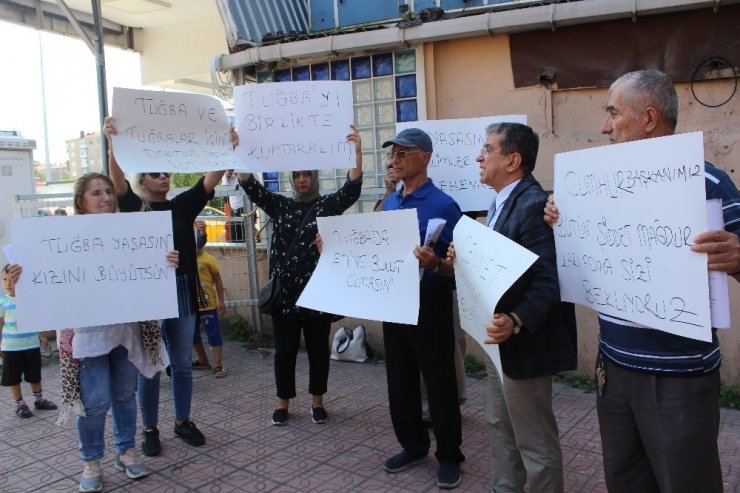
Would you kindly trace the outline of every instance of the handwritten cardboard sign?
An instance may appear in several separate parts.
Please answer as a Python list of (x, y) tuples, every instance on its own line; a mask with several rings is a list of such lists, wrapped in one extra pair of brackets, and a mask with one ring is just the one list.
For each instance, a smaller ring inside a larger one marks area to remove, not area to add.
[(128, 89), (115, 87), (113, 92), (112, 113), (115, 118), (117, 135), (113, 137), (113, 147), (118, 164), (126, 172), (161, 172), (165, 171), (185, 173), (214, 171), (235, 168), (239, 164), (231, 144), (230, 125), (220, 102), (212, 97), (195, 94)]
[(538, 256), (499, 233), (464, 215), (453, 230), (453, 238), (455, 249), (455, 278), (457, 287), (458, 303), (461, 326), (487, 353), (496, 367), (500, 378), (503, 374), (498, 345), (482, 343), (488, 338), (485, 327), (491, 324), (495, 308), (502, 296), (514, 283), (536, 260)]
[(419, 263), (413, 253), (414, 246), (419, 243), (418, 217), (415, 209), (402, 210), (317, 218), (318, 229), (323, 241), (323, 249), (316, 269), (298, 300), (296, 305), (331, 313), (373, 320), (410, 324), (417, 324), (420, 299), (418, 271)]
[(562, 299), (591, 307), (603, 313), (685, 337), (706, 341), (711, 341), (710, 311), (706, 254), (693, 253), (690, 248), (696, 235), (707, 230), (702, 132), (697, 132), (600, 147), (555, 155), (555, 201), (560, 211), (559, 221), (555, 228), (558, 269)]
[(236, 152), (243, 164), (241, 168), (251, 171), (285, 171), (314, 169), (353, 168), (355, 164), (354, 144), (345, 139), (351, 131), (349, 125), (354, 121), (352, 87), (350, 81), (296, 81), (291, 82), (251, 84), (234, 87), (236, 125), (240, 140)]
[(40, 217), (14, 220), (12, 224), (14, 258), (24, 269), (16, 288), (17, 321), (19, 329), (27, 332), (67, 328), (71, 328), (176, 317), (178, 313), (175, 269), (166, 262), (166, 254), (173, 249), (171, 212), (148, 212)]
[(432, 139), (434, 150), (428, 169), (428, 175), (440, 189), (452, 197), (459, 205), (462, 211), (476, 211), (487, 210), (496, 194), (492, 188), (480, 182), (480, 169), (476, 159), (486, 139), (485, 128), (492, 123), (510, 122), (527, 124), (527, 115), (505, 115), (475, 118), (419, 121), (398, 123), (395, 129), (399, 132), (407, 128), (419, 128), (427, 132)]

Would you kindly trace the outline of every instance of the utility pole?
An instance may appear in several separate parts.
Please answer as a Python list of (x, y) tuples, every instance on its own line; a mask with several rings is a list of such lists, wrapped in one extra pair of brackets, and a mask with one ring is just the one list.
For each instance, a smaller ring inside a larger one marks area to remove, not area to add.
[(48, 133), (47, 113), (45, 87), (45, 77), (43, 51), (42, 31), (39, 27), (38, 34), (39, 57), (42, 107), (43, 133), (45, 153), (45, 167), (46, 183), (49, 183), (52, 179), (50, 163), (50, 157)]
[(95, 27), (95, 45), (96, 51), (95, 55), (96, 59), (99, 106), (101, 144), (102, 150), (103, 174), (109, 174), (108, 157), (108, 144), (103, 131), (105, 117), (108, 115), (107, 100), (106, 75), (105, 66), (104, 41), (102, 25), (101, 8), (101, 4), (100, 0), (91, 0)]

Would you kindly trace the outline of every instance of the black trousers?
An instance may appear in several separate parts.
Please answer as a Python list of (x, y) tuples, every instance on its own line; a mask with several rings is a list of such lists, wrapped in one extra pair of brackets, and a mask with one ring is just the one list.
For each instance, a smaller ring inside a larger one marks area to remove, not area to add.
[(330, 329), (330, 322), (324, 317), (302, 320), (285, 317), (281, 315), (272, 315), (273, 329), (275, 346), (274, 369), (278, 398), (287, 400), (296, 396), (295, 373), (297, 353), (299, 349), (301, 330), (303, 330), (304, 339), (309, 361), (309, 394), (314, 395), (322, 395), (326, 393), (330, 363), (329, 335)]
[(421, 373), (427, 388), (430, 414), (437, 444), (436, 458), (441, 462), (461, 463), (464, 459), (460, 446), (462, 441), (461, 422), (454, 359), (455, 345), (452, 304), (452, 289), (446, 283), (434, 284), (422, 284), (418, 326), (384, 322), (383, 327), (390, 414), (396, 436), (403, 449), (414, 455), (425, 455), (430, 447), (429, 434), (422, 421), (422, 411), (419, 373)]

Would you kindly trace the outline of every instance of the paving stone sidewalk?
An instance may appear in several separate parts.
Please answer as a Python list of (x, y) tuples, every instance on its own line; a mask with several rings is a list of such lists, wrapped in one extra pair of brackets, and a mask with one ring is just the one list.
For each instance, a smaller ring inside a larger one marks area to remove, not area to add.
[[(160, 420), (163, 455), (144, 459), (153, 474), (134, 482), (113, 467), (114, 451), (109, 418), (104, 464), (104, 491), (118, 491), (156, 493), (199, 492), (436, 492), (436, 462), (432, 460), (392, 476), (381, 469), (385, 459), (399, 451), (388, 413), (384, 365), (332, 362), (326, 405), (330, 420), (325, 425), (312, 424), (309, 414), (310, 397), (307, 393), (308, 367), (305, 352), (299, 355), (297, 383), (300, 395), (293, 400), (287, 427), (270, 426), (270, 418), (275, 402), (271, 353), (243, 349), (238, 342), (226, 342), (223, 349), (227, 378), (215, 379), (208, 371), (195, 371), (192, 418), (207, 437), (204, 447), (193, 448), (174, 437), (170, 380), (162, 377)], [(10, 398), (4, 394), (0, 406), (0, 492), (77, 492), (82, 465), (78, 455), (73, 418), (65, 426), (56, 426), (57, 411), (37, 411), (33, 418), (22, 420), (15, 416)], [(605, 492), (594, 394), (556, 384), (554, 405), (560, 429), (565, 468), (566, 492)], [(468, 379), (468, 400), (460, 407), (463, 415), (463, 450), (468, 460), (462, 465), (463, 481), (457, 492), (490, 492), (490, 446), (485, 414), (485, 380)], [(740, 493), (740, 412), (723, 410), (719, 442), (726, 492)], [(54, 357), (43, 369), (45, 396), (59, 403), (59, 366)], [(23, 383), (24, 396), (31, 398), (30, 388)]]

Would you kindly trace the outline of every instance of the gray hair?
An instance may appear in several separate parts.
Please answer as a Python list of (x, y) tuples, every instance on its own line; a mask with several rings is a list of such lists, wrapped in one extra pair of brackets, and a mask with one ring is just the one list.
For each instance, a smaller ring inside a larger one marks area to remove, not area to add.
[(499, 145), (503, 154), (511, 154), (515, 152), (520, 154), (522, 158), (522, 166), (525, 172), (530, 173), (534, 170), (538, 152), (539, 142), (539, 138), (531, 127), (518, 123), (506, 122), (489, 124), (486, 128), (486, 136), (493, 134), (500, 135)]
[(672, 80), (668, 75), (658, 70), (649, 69), (630, 72), (623, 75), (613, 82), (609, 90), (610, 94), (618, 85), (625, 84), (625, 90), (623, 96), (626, 103), (635, 110), (641, 111), (648, 107), (654, 107), (660, 115), (670, 126), (673, 131), (677, 125), (678, 109), (678, 98)]

